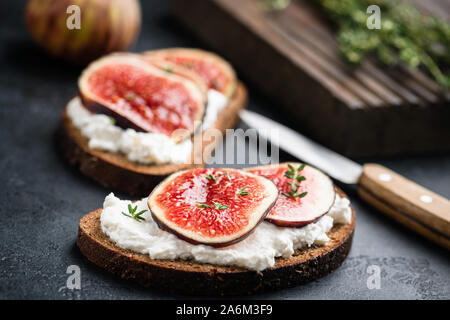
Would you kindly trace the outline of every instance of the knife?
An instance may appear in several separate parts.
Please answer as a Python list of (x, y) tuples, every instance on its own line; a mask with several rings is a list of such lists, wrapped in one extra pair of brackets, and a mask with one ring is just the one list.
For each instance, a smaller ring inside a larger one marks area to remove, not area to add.
[(366, 202), (408, 228), (450, 250), (450, 201), (443, 197), (413, 182), (381, 165), (369, 163), (361, 165), (337, 153), (326, 148), (295, 131), (279, 123), (261, 115), (247, 110), (240, 111), (240, 117), (248, 126), (257, 130), (259, 135), (269, 141), (271, 137), (267, 129), (278, 130), (278, 141), (271, 141), (290, 154), (322, 170), (335, 179), (347, 184), (356, 184), (358, 195)]

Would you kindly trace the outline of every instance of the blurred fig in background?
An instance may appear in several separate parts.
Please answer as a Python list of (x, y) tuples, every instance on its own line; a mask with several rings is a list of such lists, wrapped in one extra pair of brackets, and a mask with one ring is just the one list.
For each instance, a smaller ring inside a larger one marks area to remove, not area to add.
[[(26, 24), (30, 33), (38, 44), (54, 56), (78, 64), (84, 64), (100, 56), (110, 52), (126, 50), (135, 40), (139, 32), (141, 23), (141, 12), (139, 0), (29, 0), (26, 6), (25, 13)], [(76, 24), (79, 11), (79, 29)]]

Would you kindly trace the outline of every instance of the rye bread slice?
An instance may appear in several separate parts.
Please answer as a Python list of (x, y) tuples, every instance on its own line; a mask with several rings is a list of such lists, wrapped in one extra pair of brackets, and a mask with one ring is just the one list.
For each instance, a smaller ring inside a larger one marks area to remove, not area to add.
[[(183, 260), (153, 260), (149, 256), (122, 249), (115, 245), (101, 229), (100, 224), (101, 208), (89, 213), (80, 220), (77, 243), (82, 254), (91, 262), (122, 278), (134, 281), (144, 286), (163, 290), (168, 292), (192, 295), (224, 296), (235, 295), (246, 295), (301, 285), (322, 277), (333, 271), (340, 266), (347, 256), (351, 247), (355, 224), (355, 213), (352, 207), (352, 220), (350, 224), (344, 225), (335, 225), (328, 234), (330, 240), (326, 246), (314, 246), (297, 250), (291, 258), (278, 258), (274, 267), (258, 272), (236, 267), (218, 266)], [(338, 188), (337, 193), (342, 196), (347, 196)]]
[[(82, 173), (108, 188), (113, 190), (123, 192), (132, 195), (143, 196), (147, 196), (154, 187), (165, 178), (172, 173), (181, 170), (204, 166), (204, 163), (198, 164), (173, 164), (151, 165), (140, 164), (129, 160), (122, 153), (117, 153), (94, 150), (88, 147), (88, 141), (72, 123), (71, 119), (67, 116), (67, 108), (63, 113), (62, 125), (60, 129), (60, 144), (62, 152), (64, 156), (70, 164), (78, 168)], [(247, 90), (243, 84), (239, 83), (233, 97), (225, 108), (221, 110), (213, 127), (220, 130), (224, 133), (226, 129), (234, 128), (239, 119), (239, 111), (244, 108), (247, 102)], [(204, 138), (202, 152), (206, 148), (211, 151), (218, 141)]]

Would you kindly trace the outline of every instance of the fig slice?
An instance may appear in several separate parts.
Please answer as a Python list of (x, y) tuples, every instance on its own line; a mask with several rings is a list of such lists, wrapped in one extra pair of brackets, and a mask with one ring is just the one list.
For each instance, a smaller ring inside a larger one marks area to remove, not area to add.
[(157, 58), (172, 62), (183, 66), (193, 71), (199, 75), (210, 89), (214, 89), (222, 93), (229, 99), (233, 96), (237, 83), (235, 71), (229, 63), (214, 53), (198, 49), (186, 48), (169, 48), (171, 49), (166, 49), (150, 51), (145, 52), (144, 54), (149, 57)]
[(172, 233), (181, 239), (193, 244), (202, 244), (214, 247), (225, 247), (245, 239), (266, 216), (275, 203), (278, 196), (278, 190), (275, 184), (268, 179), (242, 170), (232, 169), (208, 169), (202, 168), (177, 172), (168, 177), (155, 188), (148, 198), (148, 205), (154, 220), (160, 228)]
[[(325, 174), (316, 168), (298, 163), (283, 163), (283, 164), (263, 166), (246, 169), (248, 171), (265, 177), (273, 181), (278, 187), (280, 194), (275, 205), (266, 218), (266, 220), (276, 225), (284, 227), (302, 227), (316, 221), (330, 210), (334, 203), (335, 199), (335, 189), (332, 180)], [(298, 176), (303, 176), (303, 178), (294, 179)], [(292, 189), (291, 184), (298, 185), (293, 187)], [(300, 167), (301, 171), (297, 171)]]
[(206, 92), (194, 82), (186, 77), (167, 72), (156, 66), (148, 63), (142, 59), (140, 55), (132, 54), (111, 54), (95, 61), (84, 70), (78, 81), (80, 95), (85, 107), (92, 112), (110, 115), (115, 119), (117, 125), (126, 128), (132, 128), (138, 131), (159, 133), (164, 134), (178, 141), (190, 136), (201, 122), (205, 111)]
[(208, 88), (202, 77), (201, 78), (198, 74), (191, 70), (181, 65), (159, 58), (155, 57), (151, 57), (143, 55), (142, 57), (144, 61), (157, 67), (169, 74), (174, 74), (188, 79), (195, 83), (203, 93), (206, 96)]

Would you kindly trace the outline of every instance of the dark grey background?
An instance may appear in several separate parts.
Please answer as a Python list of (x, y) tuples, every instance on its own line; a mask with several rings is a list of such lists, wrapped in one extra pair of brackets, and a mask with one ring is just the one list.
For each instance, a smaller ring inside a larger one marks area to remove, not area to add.
[[(81, 69), (51, 59), (33, 45), (23, 25), (23, 1), (0, 1), (0, 162), (1, 182), (0, 203), (0, 298), (5, 299), (156, 299), (177, 297), (152, 290), (148, 290), (108, 274), (86, 261), (75, 246), (78, 220), (86, 213), (101, 206), (104, 197), (108, 191), (89, 180), (67, 165), (60, 156), (56, 144), (56, 134), (62, 110), (67, 100), (77, 92), (76, 82)], [(342, 267), (329, 276), (304, 286), (258, 296), (254, 298), (288, 299), (450, 299), (450, 261), (448, 252), (397, 225), (360, 201), (352, 189), (346, 188), (352, 199), (357, 215), (357, 226), (352, 251)], [(170, 18), (166, 1), (143, 1), (143, 30), (133, 51), (178, 46), (202, 46)], [(359, 159), (379, 162), (432, 190), (446, 197), (450, 197), (450, 155), (400, 157), (392, 159)], [(270, 116), (282, 122), (287, 122), (276, 111), (276, 102), (267, 101), (261, 92), (256, 92), (249, 84), (250, 92), (249, 108)], [(72, 263), (81, 267), (81, 290), (71, 291), (65, 287), (67, 277), (66, 270)], [(381, 289), (372, 291), (367, 288), (367, 268), (370, 264), (381, 267)], [(281, 155), (281, 161), (290, 160), (286, 155)]]

